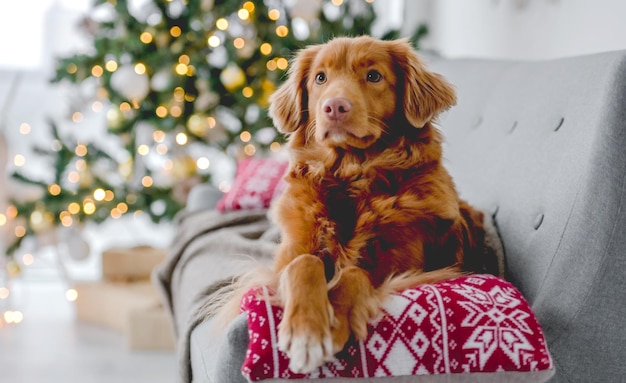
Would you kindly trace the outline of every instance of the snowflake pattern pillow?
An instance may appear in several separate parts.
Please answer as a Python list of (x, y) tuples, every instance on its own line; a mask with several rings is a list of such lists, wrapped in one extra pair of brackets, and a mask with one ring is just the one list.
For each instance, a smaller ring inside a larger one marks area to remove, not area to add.
[(505, 381), (545, 382), (555, 373), (542, 330), (530, 307), (519, 291), (508, 282), (490, 275), (472, 275), (440, 283), (423, 285), (391, 296), (384, 302), (382, 315), (370, 324), (368, 337), (363, 342), (351, 340), (335, 359), (310, 374), (297, 374), (289, 370), (287, 356), (277, 349), (277, 327), (282, 317), (282, 309), (271, 305), (260, 297), (268, 293), (266, 288), (250, 290), (242, 300), (241, 310), (248, 313), (249, 345), (242, 373), (250, 382), (268, 379), (396, 377), (400, 376), (421, 375), (421, 382), (440, 381), (435, 375), (450, 374), (447, 382), (453, 382), (455, 377), (464, 382)]
[(217, 210), (222, 211), (248, 209), (267, 208), (275, 197), (281, 194), (287, 184), (283, 179), (288, 166), (288, 162), (275, 159), (267, 158), (263, 159), (257, 158), (246, 158), (239, 161), (237, 165), (236, 176), (230, 190), (217, 202)]

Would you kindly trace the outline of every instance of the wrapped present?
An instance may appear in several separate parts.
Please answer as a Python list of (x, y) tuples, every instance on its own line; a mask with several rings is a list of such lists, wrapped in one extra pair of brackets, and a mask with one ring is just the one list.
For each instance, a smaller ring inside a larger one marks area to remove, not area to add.
[(169, 317), (162, 306), (152, 308), (132, 310), (129, 315), (128, 330), (126, 334), (126, 339), (128, 347), (133, 350), (173, 350), (175, 343), (173, 332)]
[(104, 279), (115, 281), (128, 281), (145, 280), (149, 279), (152, 271), (155, 267), (165, 260), (167, 254), (166, 250), (156, 248), (149, 246), (138, 246), (129, 248), (112, 248), (103, 252), (102, 257), (102, 274)]
[(77, 282), (74, 287), (78, 294), (75, 304), (77, 319), (84, 322), (100, 325), (119, 331), (127, 331), (129, 323), (129, 316), (132, 311), (152, 309), (161, 305), (161, 301), (155, 288), (149, 281), (129, 283), (106, 281)]

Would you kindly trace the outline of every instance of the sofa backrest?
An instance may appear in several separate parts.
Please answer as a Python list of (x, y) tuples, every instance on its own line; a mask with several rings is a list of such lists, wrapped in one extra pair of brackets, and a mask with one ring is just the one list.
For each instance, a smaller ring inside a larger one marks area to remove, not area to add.
[(540, 62), (519, 62), (464, 59), (460, 60), (431, 59), (429, 65), (430, 69), (443, 74), (457, 88), (458, 104), (438, 119), (446, 140), (444, 157), (463, 198), (493, 214), (504, 245), (509, 278), (523, 293), (532, 305), (543, 327), (557, 367), (557, 381), (620, 381), (626, 374), (626, 208), (626, 50), (579, 57)]

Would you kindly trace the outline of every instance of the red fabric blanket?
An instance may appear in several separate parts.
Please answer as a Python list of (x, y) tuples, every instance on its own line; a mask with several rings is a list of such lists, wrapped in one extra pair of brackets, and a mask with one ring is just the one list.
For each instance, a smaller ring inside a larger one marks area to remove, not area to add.
[(547, 380), (554, 372), (552, 361), (540, 326), (529, 306), (519, 291), (508, 282), (490, 275), (473, 275), (435, 284), (419, 286), (391, 296), (384, 302), (382, 316), (371, 322), (367, 339), (358, 342), (351, 340), (332, 362), (326, 364), (313, 373), (305, 375), (294, 373), (288, 369), (288, 359), (277, 347), (277, 327), (282, 317), (282, 309), (271, 305), (261, 298), (259, 292), (268, 292), (265, 288), (251, 290), (243, 297), (241, 309), (248, 314), (250, 342), (242, 372), (249, 381), (256, 381), (272, 378), (380, 377), (434, 374), (528, 372), (540, 381)]

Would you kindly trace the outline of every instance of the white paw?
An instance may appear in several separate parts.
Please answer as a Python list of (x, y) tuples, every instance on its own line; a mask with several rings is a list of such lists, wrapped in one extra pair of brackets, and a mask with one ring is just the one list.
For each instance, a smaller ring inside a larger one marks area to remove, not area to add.
[(311, 373), (328, 361), (333, 360), (333, 345), (332, 338), (329, 330), (322, 334), (317, 333), (308, 328), (299, 330), (297, 335), (292, 329), (282, 325), (284, 321), (279, 327), (278, 340), (278, 349), (286, 353), (290, 360), (289, 367), (294, 373)]

